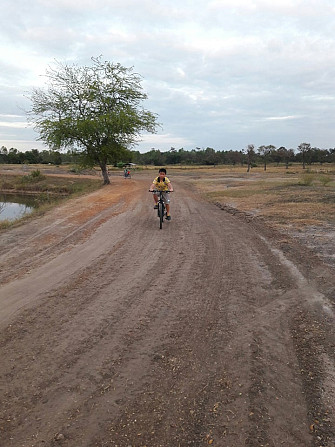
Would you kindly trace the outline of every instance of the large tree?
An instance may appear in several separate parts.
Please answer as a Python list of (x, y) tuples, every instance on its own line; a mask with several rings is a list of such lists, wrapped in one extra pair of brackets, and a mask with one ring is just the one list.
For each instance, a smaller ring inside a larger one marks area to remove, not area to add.
[(264, 145), (263, 145), (258, 148), (258, 151), (260, 155), (263, 159), (264, 165), (264, 171), (266, 171), (267, 167), (267, 160), (270, 153), (276, 149), (275, 146), (271, 145), (266, 146)]
[(121, 64), (104, 61), (99, 57), (92, 59), (92, 66), (85, 66), (69, 65), (56, 62), (56, 67), (47, 69), (47, 89), (38, 88), (33, 90), (30, 97), (32, 106), (28, 113), (28, 117), (40, 135), (39, 139), (46, 143), (49, 147), (56, 150), (69, 147), (81, 153), (88, 164), (96, 164), (100, 165), (105, 185), (110, 183), (106, 164), (120, 160), (123, 154), (136, 143), (143, 131), (155, 133), (157, 125), (157, 116), (143, 108), (141, 104), (147, 97), (142, 88), (141, 84), (142, 78), (130, 68), (125, 68)]
[(247, 157), (247, 172), (250, 172), (250, 169), (255, 155), (254, 146), (253, 144), (249, 144), (246, 149)]
[(311, 144), (307, 143), (302, 143), (298, 146), (298, 150), (302, 155), (303, 170), (304, 168), (305, 170), (306, 158), (306, 153), (311, 150)]

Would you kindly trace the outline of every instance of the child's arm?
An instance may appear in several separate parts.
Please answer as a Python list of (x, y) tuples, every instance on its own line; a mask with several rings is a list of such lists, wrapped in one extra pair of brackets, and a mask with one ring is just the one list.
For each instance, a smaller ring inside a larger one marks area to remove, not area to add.
[(171, 181), (170, 183), (169, 181), (168, 186), (169, 191), (173, 192), (173, 187)]

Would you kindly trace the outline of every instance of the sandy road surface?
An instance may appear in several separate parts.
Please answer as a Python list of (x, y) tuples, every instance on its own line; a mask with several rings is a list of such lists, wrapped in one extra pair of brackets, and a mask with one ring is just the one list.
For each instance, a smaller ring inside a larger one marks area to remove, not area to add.
[(173, 217), (160, 232), (147, 189), (151, 179), (124, 180), (117, 177), (112, 185), (83, 198), (72, 200), (42, 218), (0, 235), (0, 371), (1, 375), (0, 446), (142, 447), (215, 446), (235, 447), (248, 446), (335, 447), (334, 286), (332, 272), (291, 241), (283, 241), (268, 230), (231, 215), (204, 201), (185, 187), (181, 179), (174, 182)]

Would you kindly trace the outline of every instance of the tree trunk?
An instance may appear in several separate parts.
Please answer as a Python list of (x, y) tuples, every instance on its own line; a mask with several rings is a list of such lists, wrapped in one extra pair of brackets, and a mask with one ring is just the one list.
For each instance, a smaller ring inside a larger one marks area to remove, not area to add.
[(110, 184), (110, 181), (107, 168), (107, 164), (105, 163), (100, 165), (103, 179), (103, 184), (106, 185)]

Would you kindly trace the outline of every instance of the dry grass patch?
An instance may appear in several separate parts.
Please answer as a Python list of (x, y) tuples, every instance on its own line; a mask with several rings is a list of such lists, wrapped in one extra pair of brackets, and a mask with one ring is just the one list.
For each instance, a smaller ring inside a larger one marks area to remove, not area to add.
[(325, 223), (329, 223), (330, 217), (334, 221), (335, 211), (335, 206), (331, 211), (332, 217), (329, 212), (329, 207), (325, 207), (324, 205), (318, 203), (304, 202), (288, 202), (280, 206), (276, 205), (270, 205), (262, 210), (262, 215), (272, 222), (276, 225), (281, 226), (292, 225), (297, 228), (308, 225), (321, 225)]
[(1, 174), (0, 179), (0, 191), (20, 193), (32, 193), (37, 194), (46, 193), (58, 195), (73, 195), (71, 194), (93, 191), (101, 186), (101, 180), (94, 178), (90, 179), (84, 178), (77, 178), (62, 176), (52, 176), (42, 173), (38, 169), (28, 174), (23, 175)]
[(267, 171), (254, 170), (248, 174), (237, 171), (226, 172), (222, 170), (211, 175), (207, 174), (205, 178), (199, 177), (193, 179), (194, 184), (210, 201), (228, 205), (255, 215), (262, 216), (275, 225), (280, 227), (290, 225), (299, 228), (309, 225), (326, 225), (335, 223), (335, 166), (327, 167), (327, 172), (320, 172), (320, 168), (313, 170), (305, 171), (297, 167), (289, 172), (282, 168), (272, 168)]

